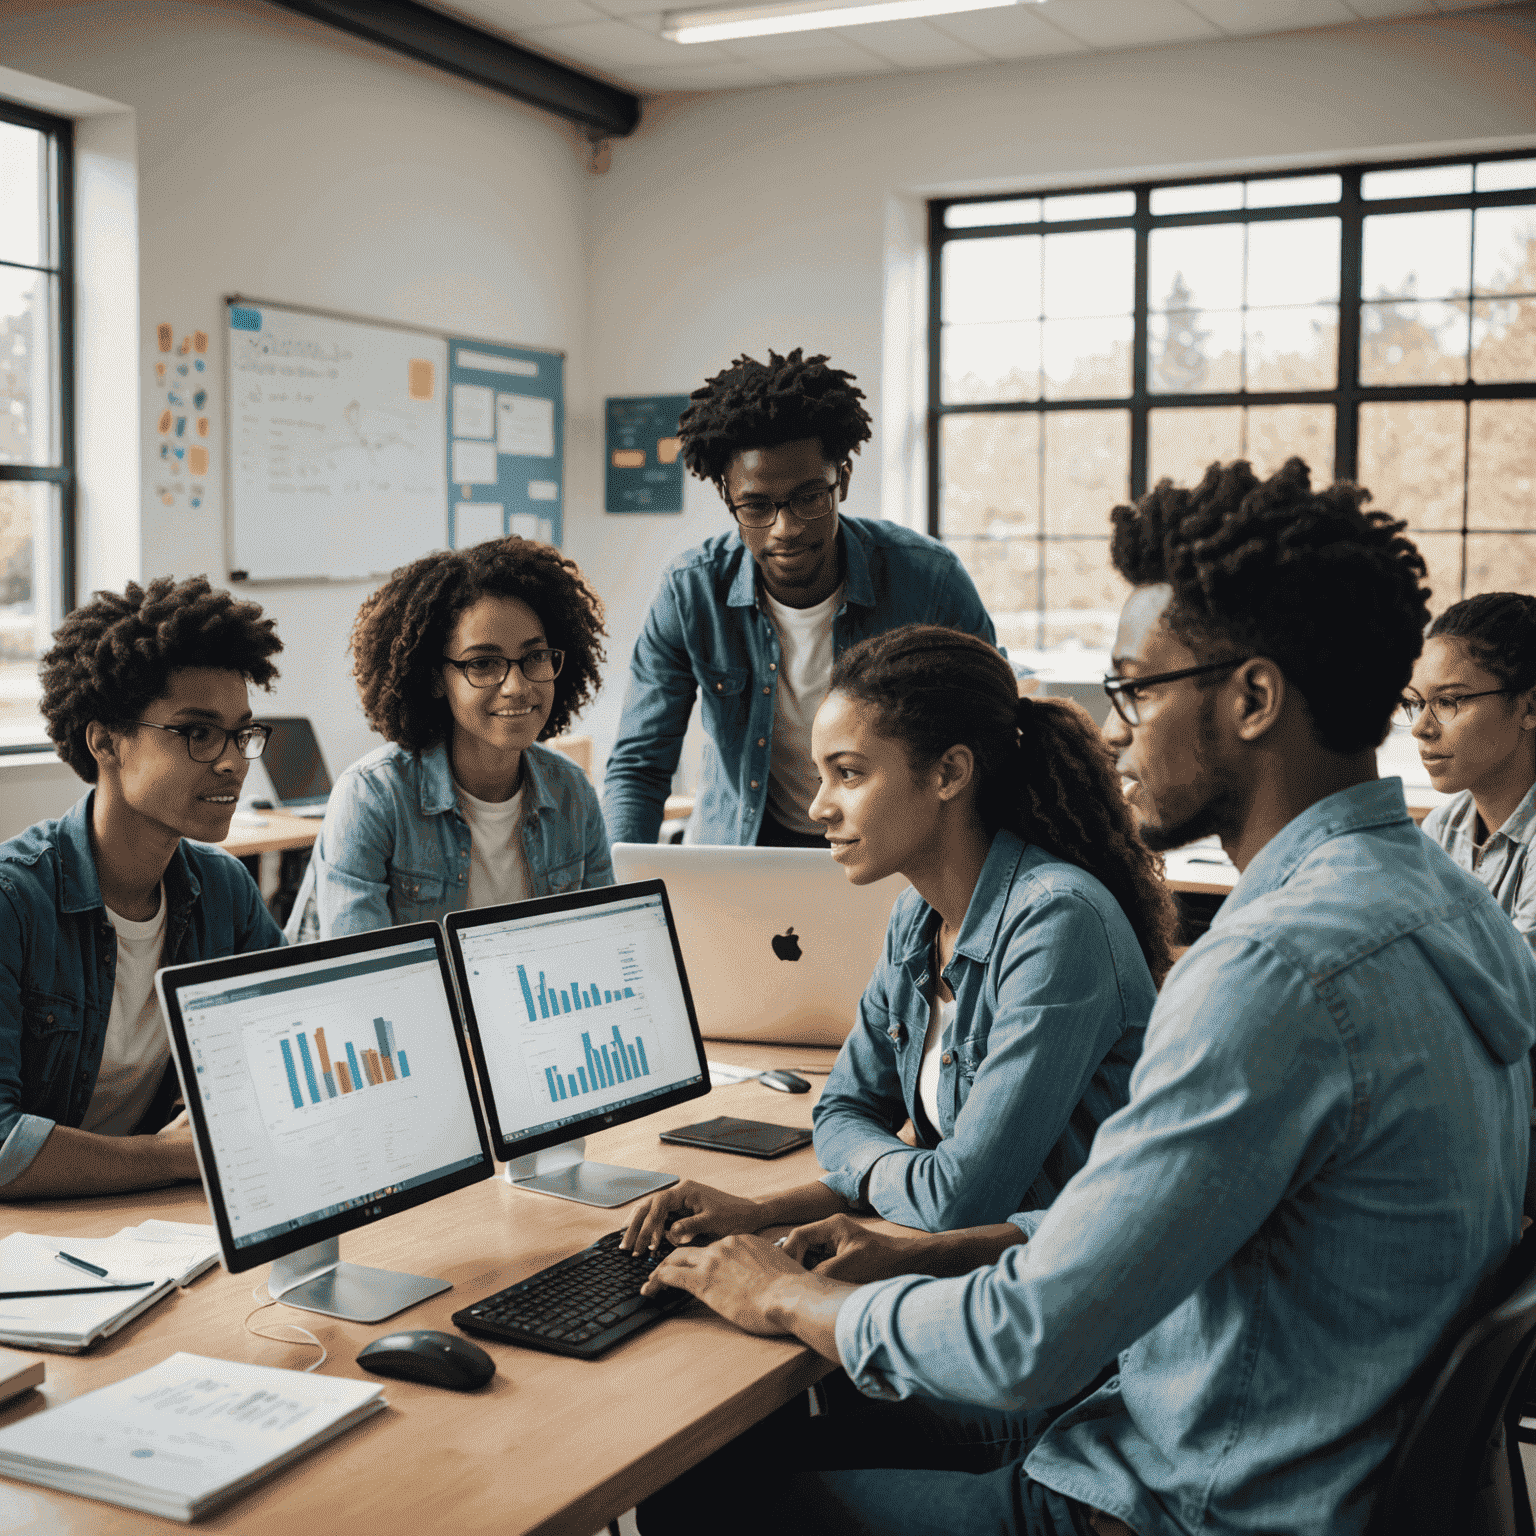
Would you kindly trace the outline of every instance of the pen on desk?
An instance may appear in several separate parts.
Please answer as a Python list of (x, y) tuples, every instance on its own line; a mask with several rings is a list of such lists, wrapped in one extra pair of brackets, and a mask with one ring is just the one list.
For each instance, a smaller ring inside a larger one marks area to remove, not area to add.
[(0, 1300), (43, 1297), (61, 1295), (93, 1294), (103, 1292), (137, 1291), (154, 1286), (154, 1281), (66, 1288), (0, 1291)]
[(63, 1251), (58, 1251), (56, 1257), (60, 1260), (79, 1269), (103, 1278), (107, 1278), (108, 1270)]

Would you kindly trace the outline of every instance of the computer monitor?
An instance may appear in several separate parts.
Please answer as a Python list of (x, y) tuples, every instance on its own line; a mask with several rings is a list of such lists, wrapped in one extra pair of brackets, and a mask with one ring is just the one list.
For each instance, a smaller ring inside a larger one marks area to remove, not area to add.
[(449, 914), (445, 923), (494, 1147), (508, 1161), (506, 1177), (520, 1187), (610, 1209), (678, 1181), (675, 1175), (585, 1161), (585, 1136), (703, 1095), (710, 1087), (706, 1060), (664, 884), (652, 880)]
[(323, 815), (333, 785), (311, 723), (307, 717), (265, 717), (259, 722), (273, 728), (261, 761), (279, 801), (285, 810), (302, 815)]
[(448, 1281), (341, 1263), (339, 1236), (492, 1176), (494, 1170), (455, 1001), (442, 932), (435, 923), (422, 922), (327, 941), (162, 969), (155, 977), (225, 1268), (234, 1274), (270, 1261), (269, 1292), (289, 1305), (353, 1320), (373, 1323), (451, 1287)]

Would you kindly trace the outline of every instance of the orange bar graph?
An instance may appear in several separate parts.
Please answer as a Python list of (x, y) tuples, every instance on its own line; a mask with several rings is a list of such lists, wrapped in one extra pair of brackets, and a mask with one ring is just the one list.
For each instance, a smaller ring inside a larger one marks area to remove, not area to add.
[(352, 1092), (353, 1088), (347, 1064), (339, 1059), (336, 1064), (336, 1073), (338, 1080), (338, 1084), (343, 1094)]
[(386, 1081), (392, 1082), (396, 1080), (396, 1075), (392, 1062), (388, 1057), (381, 1058), (383, 1074)]
[(326, 1045), (323, 1027), (316, 1027), (314, 1031), (314, 1038), (323, 1073), (330, 1074), (332, 1069)]
[(376, 1086), (382, 1084), (382, 1074), (377, 1053), (371, 1049), (366, 1049), (363, 1054), (371, 1085)]

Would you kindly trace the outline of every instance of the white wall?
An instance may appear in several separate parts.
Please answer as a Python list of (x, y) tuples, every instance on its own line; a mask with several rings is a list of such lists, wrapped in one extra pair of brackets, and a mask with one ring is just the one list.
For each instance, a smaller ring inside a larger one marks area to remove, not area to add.
[[(877, 423), (877, 439), (856, 462), (848, 510), (922, 524), (923, 198), (937, 194), (1088, 183), (1129, 175), (1181, 174), (1536, 142), (1536, 6), (1491, 13), (1129, 52), (674, 99), (649, 108), (634, 138), (614, 144), (612, 171), (592, 184), (589, 373), (596, 396), (687, 391), (740, 352), (805, 345), (857, 374)], [(690, 480), (682, 517), (597, 516), (577, 523), (567, 544), (610, 603), (612, 682), (588, 720), (602, 754), (612, 740), (627, 657), (644, 616), (652, 574), (666, 558), (727, 525), (714, 491)]]

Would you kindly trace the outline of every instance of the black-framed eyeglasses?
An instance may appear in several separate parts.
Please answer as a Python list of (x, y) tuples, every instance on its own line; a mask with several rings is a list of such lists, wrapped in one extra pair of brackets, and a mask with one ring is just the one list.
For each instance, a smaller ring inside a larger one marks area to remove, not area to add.
[(733, 516), (742, 526), (756, 528), (770, 527), (777, 519), (780, 510), (787, 508), (795, 519), (802, 523), (817, 521), (829, 515), (835, 507), (841, 484), (841, 478), (831, 484), (798, 491), (789, 498), (780, 500), (764, 497), (748, 497), (735, 504), (726, 499), (726, 504)]
[(1126, 724), (1133, 727), (1140, 724), (1138, 698), (1139, 693), (1154, 686), (1225, 670), (1232, 670), (1244, 664), (1249, 657), (1237, 657), (1179, 670), (1130, 678), (1106, 677), (1103, 681), (1103, 687), (1120, 719)]
[(502, 685), (514, 665), (521, 669), (525, 678), (532, 682), (554, 681), (562, 669), (565, 652), (559, 649), (539, 648), (516, 658), (492, 655), (478, 656), (462, 660), (445, 657), (440, 658), (445, 664), (458, 668), (472, 688), (488, 688)]
[(261, 758), (272, 732), (272, 727), (262, 724), (250, 724), (231, 731), (217, 726), (202, 724), (186, 726), (168, 725), (139, 720), (128, 723), (165, 731), (182, 737), (192, 760), (203, 763), (216, 762), (223, 756), (229, 742), (233, 741), (240, 756), (249, 760)]
[(1510, 694), (1516, 691), (1509, 689), (1499, 689), (1465, 694), (1440, 696), (1426, 702), (1422, 699), (1402, 697), (1394, 714), (1396, 720), (1411, 727), (1415, 725), (1426, 707), (1441, 726), (1448, 725), (1455, 719), (1461, 704), (1470, 700), (1485, 697)]

